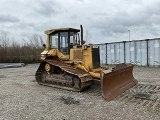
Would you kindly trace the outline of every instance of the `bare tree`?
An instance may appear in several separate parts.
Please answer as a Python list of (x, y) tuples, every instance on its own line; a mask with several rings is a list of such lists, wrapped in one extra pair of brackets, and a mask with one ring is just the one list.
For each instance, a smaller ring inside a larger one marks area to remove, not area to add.
[(5, 62), (4, 61), (6, 60), (7, 50), (8, 52), (7, 48), (9, 47), (9, 40), (8, 33), (6, 32), (1, 32), (0, 37), (0, 46), (1, 44), (0, 49), (0, 57), (1, 61)]
[(18, 43), (14, 38), (12, 38), (10, 39), (8, 34), (6, 33), (8, 32), (3, 32), (1, 33), (0, 34), (0, 62), (24, 62), (28, 63), (29, 62), (38, 62), (39, 60), (39, 56), (43, 49), (42, 44), (43, 44), (43, 40), (42, 36), (38, 35), (39, 34), (34, 34), (30, 36), (27, 37), (27, 40), (26, 38), (22, 38), (23, 42), (23, 44)]

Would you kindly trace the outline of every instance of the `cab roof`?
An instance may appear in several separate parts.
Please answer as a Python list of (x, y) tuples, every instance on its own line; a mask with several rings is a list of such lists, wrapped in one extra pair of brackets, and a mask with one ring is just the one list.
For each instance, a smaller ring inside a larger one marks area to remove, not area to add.
[(71, 28), (57, 28), (59, 29), (55, 29), (47, 30), (46, 29), (45, 34), (49, 35), (55, 33), (62, 31), (68, 31), (79, 32), (80, 30), (79, 29)]

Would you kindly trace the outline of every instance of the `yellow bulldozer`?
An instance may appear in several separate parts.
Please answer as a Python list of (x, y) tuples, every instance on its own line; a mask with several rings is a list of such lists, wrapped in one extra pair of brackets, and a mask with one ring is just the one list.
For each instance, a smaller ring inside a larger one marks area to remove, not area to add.
[(134, 78), (132, 73), (133, 69), (133, 65), (129, 64), (127, 65), (123, 63), (119, 64), (112, 68), (109, 69), (100, 67), (100, 54), (98, 45), (88, 45), (84, 43), (83, 36), (83, 28), (81, 24), (80, 29), (70, 28), (65, 28), (53, 29), (45, 31), (45, 33), (47, 36), (46, 44), (44, 44), (45, 50), (41, 54), (41, 58), (42, 62), (41, 62), (39, 67), (35, 74), (36, 80), (39, 84), (49, 86), (65, 89), (75, 91), (81, 91), (85, 90), (94, 84), (101, 85), (102, 91), (102, 96), (108, 101), (113, 99), (122, 93), (126, 90), (137, 84), (137, 80)]

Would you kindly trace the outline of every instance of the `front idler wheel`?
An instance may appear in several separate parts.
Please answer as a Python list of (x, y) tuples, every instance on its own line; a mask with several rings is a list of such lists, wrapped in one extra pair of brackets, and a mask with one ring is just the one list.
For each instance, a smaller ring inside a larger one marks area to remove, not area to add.
[(52, 70), (52, 66), (48, 63), (46, 63), (45, 66), (45, 71), (50, 72)]

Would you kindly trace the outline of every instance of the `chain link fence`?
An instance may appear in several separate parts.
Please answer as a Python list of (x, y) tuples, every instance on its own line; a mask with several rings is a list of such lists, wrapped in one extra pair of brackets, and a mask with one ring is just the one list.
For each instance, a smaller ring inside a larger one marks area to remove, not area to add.
[(151, 39), (139, 40), (131, 41), (115, 42), (111, 43), (99, 44), (100, 48), (100, 56), (101, 64), (113, 64), (126, 63), (130, 63), (139, 66), (152, 66), (159, 67), (160, 65), (160, 38), (154, 38), (156, 39)]

